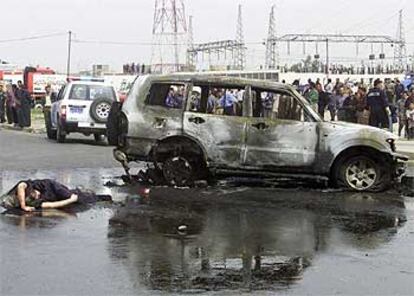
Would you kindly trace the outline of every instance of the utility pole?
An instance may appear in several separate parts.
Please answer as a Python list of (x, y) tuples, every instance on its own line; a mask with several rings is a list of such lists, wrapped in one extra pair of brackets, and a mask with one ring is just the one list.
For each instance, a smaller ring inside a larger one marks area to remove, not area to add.
[(187, 51), (187, 67), (189, 71), (194, 71), (195, 69), (195, 59), (194, 48), (193, 29), (193, 17), (191, 16), (189, 16), (188, 30)]
[(68, 33), (68, 47), (67, 64), (67, 77), (70, 77), (70, 73), (71, 69), (70, 70), (71, 62), (71, 54), (72, 38), (72, 33), (70, 30)]
[(329, 40), (330, 39), (326, 38), (326, 73), (328, 79), (329, 76)]
[(275, 8), (274, 4), (271, 8), (270, 16), (269, 20), (268, 35), (266, 43), (266, 49), (265, 68), (268, 69), (276, 69), (277, 67), (278, 62), (277, 51), (277, 44), (275, 28), (275, 17), (274, 12)]
[(404, 29), (403, 22), (403, 10), (399, 10), (399, 20), (397, 30), (397, 37), (396, 35), (397, 44), (394, 45), (394, 63), (395, 68), (401, 71), (403, 71), (407, 64), (406, 54), (406, 45)]
[(244, 35), (243, 31), (242, 12), (242, 7), (243, 6), (239, 5), (238, 10), (237, 30), (236, 31), (236, 42), (238, 45), (236, 53), (235, 62), (235, 68), (238, 70), (244, 70), (246, 57), (245, 50)]

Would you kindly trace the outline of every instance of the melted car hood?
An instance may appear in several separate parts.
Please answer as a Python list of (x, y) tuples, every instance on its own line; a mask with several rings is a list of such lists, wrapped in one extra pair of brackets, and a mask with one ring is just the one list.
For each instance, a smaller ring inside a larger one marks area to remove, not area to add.
[(324, 122), (323, 124), (325, 128), (332, 132), (333, 132), (334, 129), (336, 132), (347, 133), (355, 133), (368, 135), (375, 136), (380, 138), (389, 139), (397, 139), (397, 136), (385, 130), (370, 126), (352, 123), (342, 122)]

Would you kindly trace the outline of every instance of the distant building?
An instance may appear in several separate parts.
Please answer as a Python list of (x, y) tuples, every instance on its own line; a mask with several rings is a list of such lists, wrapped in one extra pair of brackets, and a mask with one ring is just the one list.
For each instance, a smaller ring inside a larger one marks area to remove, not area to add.
[(110, 68), (109, 65), (96, 64), (92, 66), (92, 75), (95, 76), (103, 76), (105, 74), (110, 72)]

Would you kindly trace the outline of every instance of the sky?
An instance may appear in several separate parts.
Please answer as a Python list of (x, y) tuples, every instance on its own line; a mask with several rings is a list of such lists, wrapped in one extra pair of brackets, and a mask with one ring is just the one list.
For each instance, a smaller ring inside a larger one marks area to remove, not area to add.
[[(0, 59), (23, 66), (27, 64), (49, 66), (59, 71), (65, 72), (67, 53), (67, 31), (72, 30), (74, 41), (72, 48), (72, 70), (90, 69), (92, 64), (108, 64), (114, 69), (120, 71), (123, 63), (132, 61), (147, 63), (151, 62), (153, 13), (155, 0), (0, 0), (1, 21), (0, 30)], [(247, 57), (250, 68), (264, 63), (265, 47), (259, 43), (266, 39), (270, 7), (276, 4), (276, 26), (278, 36), (290, 33), (332, 33), (355, 34), (376, 34), (396, 36), (398, 19), (398, 10), (404, 9), (404, 25), (409, 54), (414, 54), (414, 17), (414, 0), (280, 0), (184, 0), (186, 7), (186, 14), (193, 16), (194, 42), (199, 43), (217, 40), (234, 39), (236, 34), (237, 8), (240, 3), (243, 8), (243, 23), (245, 40), (249, 48)], [(382, 48), (360, 48), (358, 57), (354, 45), (332, 47), (330, 51), (337, 61), (354, 60), (366, 58), (372, 49), (377, 54)], [(291, 54), (287, 54), (286, 44), (279, 44), (281, 63), (298, 61), (306, 56), (316, 54), (316, 45), (306, 45), (305, 50), (302, 44), (291, 45)], [(61, 34), (49, 38), (20, 41), (10, 41), (10, 39), (40, 36), (50, 34)], [(392, 54), (392, 48), (386, 45), (384, 51), (389, 58)], [(108, 44), (101, 41), (107, 41), (133, 44)], [(318, 45), (318, 52), (323, 55), (323, 45)], [(80, 43), (75, 40), (92, 41), (92, 43)]]

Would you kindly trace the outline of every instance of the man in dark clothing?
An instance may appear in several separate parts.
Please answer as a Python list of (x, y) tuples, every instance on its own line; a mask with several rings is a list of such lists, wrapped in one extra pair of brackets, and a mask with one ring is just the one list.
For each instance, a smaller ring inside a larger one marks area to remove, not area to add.
[(31, 125), (31, 115), (32, 99), (29, 93), (26, 89), (24, 85), (20, 82), (19, 84), (18, 82), (18, 88), (16, 91), (16, 96), (19, 101), (20, 99), (21, 105), (21, 117), (20, 126), (25, 127), (30, 127)]
[(388, 128), (389, 124), (388, 105), (389, 107), (388, 99), (386, 95), (383, 87), (383, 83), (380, 79), (376, 79), (374, 83), (374, 88), (369, 91), (367, 97), (367, 106), (370, 112), (369, 125), (376, 127), (383, 128)]
[(395, 81), (395, 91), (396, 101), (400, 100), (402, 97), (403, 92), (405, 91), (405, 87), (404, 86), (400, 81), (400, 80), (396, 78)]
[(358, 102), (357, 97), (353, 96), (355, 95), (351, 95), (347, 97), (343, 103), (344, 115), (344, 121), (353, 123), (357, 123), (357, 108)]
[(316, 89), (318, 92), (318, 112), (322, 118), (323, 120), (324, 118), (325, 110), (329, 103), (329, 93), (323, 91), (322, 86), (319, 82), (317, 85), (316, 83)]
[(20, 209), (24, 211), (30, 212), (36, 209), (44, 209), (61, 208), (77, 202), (86, 203), (91, 203), (99, 201), (110, 201), (112, 197), (105, 195), (97, 195), (92, 192), (84, 192), (77, 189), (75, 190), (70, 190), (65, 186), (53, 180), (46, 179), (44, 180), (27, 180), (18, 182), (11, 190), (4, 195), (0, 197), (0, 205), (7, 209)]
[(6, 122), (6, 116), (5, 118), (6, 110), (6, 94), (4, 90), (4, 88), (2, 84), (0, 84), (0, 123), (2, 123)]

